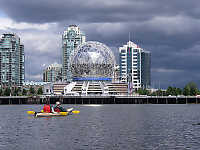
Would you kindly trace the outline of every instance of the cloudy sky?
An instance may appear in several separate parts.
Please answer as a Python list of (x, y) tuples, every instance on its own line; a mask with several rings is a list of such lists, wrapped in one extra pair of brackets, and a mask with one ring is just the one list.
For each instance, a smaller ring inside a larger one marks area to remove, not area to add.
[(183, 87), (187, 82), (194, 81), (200, 86), (200, 52), (200, 1), (194, 0), (132, 0), (53, 0), (0, 0), (0, 34), (7, 32), (13, 32), (20, 36), (21, 40), (25, 46), (26, 64), (26, 80), (42, 81), (42, 71), (44, 67), (55, 62), (61, 63), (61, 36), (63, 32), (71, 24), (75, 24), (79, 26), (81, 30), (85, 32), (88, 40), (94, 40), (104, 43), (112, 49), (117, 56), (118, 52), (118, 47), (124, 45), (128, 40), (130, 31), (131, 40), (146, 50), (152, 52), (152, 87), (157, 87), (165, 88), (169, 86)]

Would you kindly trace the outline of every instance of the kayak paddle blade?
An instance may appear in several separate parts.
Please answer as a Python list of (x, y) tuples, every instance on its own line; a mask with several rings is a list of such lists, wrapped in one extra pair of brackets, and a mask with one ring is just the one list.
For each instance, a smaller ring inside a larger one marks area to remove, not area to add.
[(60, 112), (59, 111), (60, 115), (66, 116), (68, 113), (69, 112)]
[(77, 110), (75, 110), (71, 112), (74, 114), (79, 114), (81, 112)]
[(73, 109), (74, 108), (71, 108), (67, 109), (67, 112), (71, 112)]
[(27, 111), (27, 114), (32, 114), (32, 115), (36, 113), (33, 111)]

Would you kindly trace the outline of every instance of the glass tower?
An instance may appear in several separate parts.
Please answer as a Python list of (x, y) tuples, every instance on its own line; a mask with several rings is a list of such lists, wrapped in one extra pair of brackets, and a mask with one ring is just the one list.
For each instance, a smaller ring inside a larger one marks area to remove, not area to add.
[(71, 55), (73, 55), (76, 51), (76, 49), (78, 46), (86, 41), (86, 38), (84, 34), (80, 30), (80, 28), (75, 25), (70, 25), (64, 33), (63, 32), (62, 39), (62, 53), (63, 51), (62, 58), (62, 68), (63, 66), (62, 73), (62, 80), (64, 81), (71, 82), (72, 80), (72, 75), (70, 67), (70, 59)]
[(141, 48), (140, 48), (134, 43), (130, 41), (127, 44), (122, 47), (119, 48), (119, 58), (120, 66), (119, 64), (120, 72), (120, 79), (122, 82), (129, 83), (129, 87), (135, 89), (141, 88), (145, 88), (149, 87), (151, 82), (150, 83), (151, 76), (150, 72), (151, 62), (151, 56), (150, 52), (146, 51), (145, 51)]
[(151, 69), (150, 71), (151, 65), (151, 53), (149, 51), (145, 51), (143, 50), (141, 54), (141, 72), (142, 76), (141, 81), (142, 88), (150, 88), (151, 82)]
[(25, 59), (24, 58), (24, 44), (23, 46), (20, 42), (20, 38), (17, 35), (9, 33), (8, 34), (4, 34), (1, 36), (0, 43), (0, 81), (1, 85), (6, 85), (11, 86), (15, 85), (18, 86), (22, 86), (23, 82), (24, 82), (25, 76), (24, 71), (25, 73), (24, 63)]

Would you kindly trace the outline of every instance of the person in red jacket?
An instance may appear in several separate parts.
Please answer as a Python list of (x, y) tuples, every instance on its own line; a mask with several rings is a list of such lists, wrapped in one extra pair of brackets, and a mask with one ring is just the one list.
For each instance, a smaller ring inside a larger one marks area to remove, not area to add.
[(51, 112), (51, 108), (50, 104), (45, 104), (43, 108), (43, 112), (48, 113), (50, 113)]

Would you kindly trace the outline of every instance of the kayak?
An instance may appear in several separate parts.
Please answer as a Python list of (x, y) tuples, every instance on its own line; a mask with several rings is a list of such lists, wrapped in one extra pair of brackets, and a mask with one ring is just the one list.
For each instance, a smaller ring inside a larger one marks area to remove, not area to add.
[(44, 112), (40, 111), (42, 112), (28, 111), (27, 110), (27, 114), (30, 114), (35, 116), (36, 117), (46, 117), (61, 116), (66, 116), (70, 114), (78, 114), (81, 112), (77, 110), (73, 110), (73, 108), (69, 108), (68, 110), (67, 108), (67, 112), (49, 112), (51, 113)]
[(65, 112), (51, 113), (37, 112), (35, 113), (35, 117), (47, 117), (60, 116), (66, 116), (70, 113), (69, 112)]

